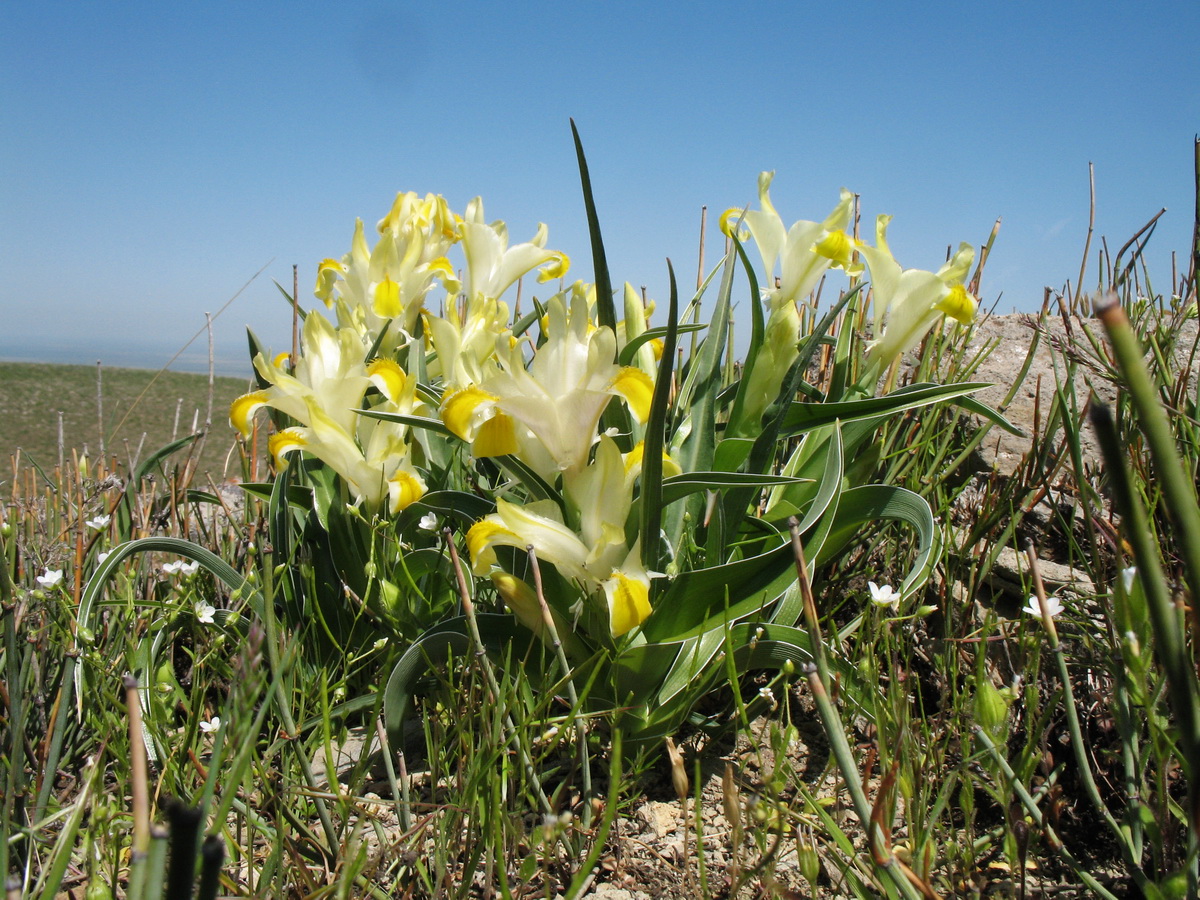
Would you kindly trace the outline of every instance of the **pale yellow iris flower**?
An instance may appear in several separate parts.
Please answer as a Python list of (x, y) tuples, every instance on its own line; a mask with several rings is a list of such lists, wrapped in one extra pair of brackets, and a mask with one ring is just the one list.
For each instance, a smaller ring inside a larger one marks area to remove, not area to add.
[(886, 232), (891, 216), (880, 215), (876, 224), (876, 246), (861, 245), (859, 249), (870, 272), (874, 314), (874, 340), (868, 344), (867, 366), (878, 371), (912, 348), (941, 317), (947, 316), (964, 325), (974, 321), (978, 302), (963, 286), (974, 258), (973, 246), (964, 242), (950, 260), (936, 272), (902, 268), (894, 258), (887, 243)]
[[(553, 564), (562, 576), (578, 584), (588, 598), (603, 601), (612, 636), (619, 637), (641, 624), (651, 612), (649, 600), (650, 577), (640, 563), (640, 540), (631, 547), (626, 543), (624, 526), (631, 506), (631, 488), (620, 452), (609, 437), (601, 437), (594, 462), (567, 480), (567, 498), (580, 515), (579, 533), (564, 525), (558, 505), (547, 500), (521, 506), (498, 499), (496, 513), (481, 520), (468, 533), (467, 541), (475, 574), (489, 574), (497, 565), (496, 546), (509, 546), (522, 550), (533, 545), (540, 560)], [(515, 593), (512, 602), (519, 602), (519, 594)], [(522, 621), (531, 614), (526, 609)]]
[(368, 365), (363, 362), (365, 351), (355, 329), (348, 327), (336, 329), (318, 313), (311, 311), (305, 319), (303, 350), (294, 374), (261, 356), (254, 360), (260, 374), (272, 386), (240, 397), (231, 405), (230, 421), (245, 437), (251, 433), (253, 415), (263, 405), (279, 410), (299, 423), (270, 436), (269, 448), (279, 467), (285, 465), (287, 454), (300, 450), (322, 460), (348, 483), (357, 500), (373, 511), (386, 507), (394, 514), (425, 494), (425, 481), (413, 464), (405, 425), (358, 415), (369, 387), (374, 386), (381, 396), (372, 408), (383, 411), (413, 414), (420, 404), (416, 395), (417, 380), (389, 359), (378, 359)]
[[(766, 281), (761, 289), (768, 307), (764, 342), (749, 371), (742, 418), (735, 424), (735, 434), (749, 434), (757, 432), (763, 411), (779, 392), (783, 378), (797, 359), (801, 320), (797, 304), (809, 296), (824, 273), (833, 266), (855, 276), (862, 267), (852, 260), (856, 242), (844, 231), (851, 219), (854, 195), (845, 189), (841, 191), (839, 203), (822, 222), (798, 220), (788, 229), (771, 202), (769, 191), (774, 172), (762, 172), (758, 179), (760, 209), (743, 212), (737, 209), (727, 210), (721, 221), (723, 230), (728, 234), (740, 215), (762, 258)], [(779, 287), (773, 286), (777, 264), (779, 269)]]
[(615, 336), (610, 328), (593, 326), (583, 298), (573, 297), (569, 316), (561, 294), (547, 303), (547, 340), (537, 349), (527, 369), (523, 345), (515, 344), (499, 355), (491, 373), (478, 384), (446, 392), (442, 405), (442, 420), (459, 437), (472, 443), (475, 456), (515, 453), (547, 480), (554, 480), (558, 472), (574, 472), (586, 464), (602, 412), (613, 396), (621, 396), (640, 423), (647, 419), (654, 385), (649, 376), (634, 367), (619, 367), (615, 362)]
[(428, 293), (439, 281), (450, 293), (461, 287), (446, 254), (459, 239), (459, 219), (450, 211), (444, 198), (430, 194), (421, 199), (415, 192), (399, 193), (390, 212), (377, 226), (380, 237), (374, 248), (368, 247), (361, 219), (356, 223), (351, 252), (341, 260), (327, 259), (319, 265), (315, 295), (330, 307), (336, 306), (339, 324), (355, 328), (362, 337), (377, 338), (387, 324), (379, 352), (386, 355), (405, 343), (413, 332)]

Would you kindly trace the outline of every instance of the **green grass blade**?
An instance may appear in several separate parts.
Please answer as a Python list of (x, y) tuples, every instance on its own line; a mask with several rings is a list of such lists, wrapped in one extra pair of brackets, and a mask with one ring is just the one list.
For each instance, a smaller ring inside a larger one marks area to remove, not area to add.
[(660, 555), (660, 536), (662, 529), (662, 512), (665, 504), (663, 474), (663, 452), (677, 336), (678, 296), (673, 266), (667, 261), (670, 287), (667, 332), (664, 338), (664, 349), (659, 361), (652, 401), (644, 435), (642, 471), (640, 478), (640, 524), (642, 562), (647, 571), (657, 571)]
[(576, 151), (581, 183), (587, 218), (593, 259), (597, 317), (600, 325), (609, 327), (615, 332), (617, 323), (613, 298), (613, 292), (588, 168), (580, 136), (573, 118), (570, 123)]

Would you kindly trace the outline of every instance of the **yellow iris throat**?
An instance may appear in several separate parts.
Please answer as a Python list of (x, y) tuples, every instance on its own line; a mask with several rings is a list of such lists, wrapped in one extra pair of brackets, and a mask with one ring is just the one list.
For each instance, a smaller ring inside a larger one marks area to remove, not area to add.
[[(720, 229), (726, 236), (734, 236), (734, 226), (744, 214), (745, 210), (738, 208), (729, 208), (720, 217), (719, 223)], [(736, 235), (739, 241), (745, 241), (749, 236), (749, 232), (744, 229), (740, 229)]]
[(394, 514), (404, 509), (421, 498), (426, 493), (426, 486), (420, 478), (411, 472), (400, 470), (389, 480), (388, 487), (392, 513)]
[(569, 268), (570, 262), (569, 257), (564, 253), (555, 251), (551, 260), (539, 270), (538, 283), (544, 283), (553, 280), (565, 277)]
[(610, 628), (613, 636), (618, 637), (638, 626), (650, 615), (651, 610), (648, 587), (641, 581), (616, 572), (605, 587), (609, 603)]
[(832, 261), (834, 265), (844, 269), (850, 267), (854, 250), (853, 241), (843, 229), (834, 229), (814, 245), (814, 249), (817, 254)]
[(384, 278), (375, 286), (373, 301), (373, 307), (376, 314), (382, 318), (395, 318), (402, 314), (399, 285), (385, 274)]
[(272, 435), (268, 441), (268, 449), (274, 460), (277, 468), (282, 469), (287, 467), (287, 461), (283, 456), (292, 450), (301, 449), (307, 446), (308, 442), (306, 438), (298, 429), (289, 428)]
[(472, 569), (477, 574), (483, 574), (496, 560), (495, 552), (491, 544), (493, 538), (499, 536), (506, 536), (516, 539), (516, 535), (508, 529), (493, 520), (483, 519), (478, 522), (468, 531), (467, 538), (468, 550), (472, 560)]
[(648, 420), (654, 387), (653, 382), (648, 375), (639, 369), (632, 367), (623, 367), (617, 375), (612, 384), (612, 390), (624, 398), (630, 409), (638, 419), (640, 423), (644, 423)]
[(946, 315), (964, 324), (969, 324), (974, 320), (977, 308), (977, 301), (966, 289), (962, 284), (956, 284), (951, 287), (948, 295), (938, 302), (937, 307)]
[(234, 400), (230, 409), (230, 422), (241, 434), (245, 438), (249, 438), (252, 430), (252, 418), (257, 409), (265, 403), (267, 399), (266, 392), (261, 390), (248, 393)]
[(401, 396), (407, 380), (404, 372), (394, 360), (384, 358), (380, 358), (373, 361), (367, 369), (367, 374), (388, 399), (395, 404)]

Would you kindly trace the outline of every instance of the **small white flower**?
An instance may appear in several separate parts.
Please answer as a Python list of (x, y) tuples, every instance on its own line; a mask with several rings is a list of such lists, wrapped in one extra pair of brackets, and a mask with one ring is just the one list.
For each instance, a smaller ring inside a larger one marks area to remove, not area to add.
[[(1058, 598), (1054, 596), (1048, 596), (1046, 602), (1046, 610), (1052, 619), (1064, 611), (1064, 606)], [(1027, 604), (1022, 611), (1038, 617), (1042, 616), (1042, 610), (1037, 595), (1030, 596)]]
[(198, 726), (203, 733), (210, 734), (215, 733), (221, 726), (221, 721), (219, 716), (213, 716), (210, 721), (201, 721)]
[(55, 570), (45, 569), (42, 575), (37, 576), (36, 580), (41, 587), (49, 588), (59, 585), (63, 580), (63, 570)]
[(162, 570), (165, 574), (172, 575), (189, 576), (195, 574), (199, 566), (198, 562), (182, 560), (163, 564)]
[(98, 554), (97, 559), (97, 564), (103, 564), (106, 559), (110, 556), (112, 551), (103, 551)]
[(1121, 570), (1121, 576), (1126, 593), (1132, 592), (1137, 572), (1137, 566), (1130, 566)]
[(898, 604), (900, 598), (891, 585), (886, 585), (880, 586), (869, 580), (868, 585), (872, 602), (883, 606), (894, 605)]
[(431, 512), (422, 516), (418, 523), (418, 527), (423, 530), (433, 532), (437, 530), (438, 524), (436, 515)]
[(85, 524), (88, 528), (98, 531), (107, 528), (111, 521), (111, 515), (104, 514), (95, 517), (86, 521)]
[(776, 699), (772, 690), (769, 686), (765, 686), (758, 689), (759, 696), (768, 702), (773, 708), (776, 704)]
[(214, 615), (216, 608), (206, 603), (196, 603), (195, 610), (198, 622), (205, 624), (215, 624)]

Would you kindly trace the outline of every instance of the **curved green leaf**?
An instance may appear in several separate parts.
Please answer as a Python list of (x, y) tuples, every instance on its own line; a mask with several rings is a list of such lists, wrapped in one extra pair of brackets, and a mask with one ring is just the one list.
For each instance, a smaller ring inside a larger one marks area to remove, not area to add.
[(420, 428), (447, 436), (453, 436), (453, 432), (439, 419), (430, 417), (418, 416), (378, 410), (361, 409), (355, 411), (361, 416), (408, 425), (415, 428)]
[(732, 487), (757, 487), (800, 483), (807, 480), (786, 476), (747, 474), (722, 471), (690, 472), (664, 480), (662, 484), (662, 504), (666, 505), (696, 492)]
[[(624, 366), (631, 365), (634, 357), (639, 349), (647, 343), (656, 339), (666, 340), (670, 330), (670, 326), (661, 326), (648, 329), (628, 342), (621, 350), (618, 356), (618, 364)], [(686, 334), (700, 331), (708, 327), (706, 323), (692, 323), (688, 324), (677, 324), (676, 334)]]
[(920, 384), (907, 386), (880, 397), (872, 397), (858, 400), (811, 403), (794, 402), (789, 407), (781, 428), (781, 436), (793, 436), (837, 420), (847, 422), (890, 415), (942, 401), (958, 398), (990, 386), (989, 382), (970, 382), (950, 385)]
[(903, 581), (900, 591), (902, 599), (907, 598), (928, 580), (940, 556), (941, 544), (940, 533), (928, 502), (918, 494), (897, 486), (875, 484), (858, 487), (843, 491), (832, 531), (821, 552), (809, 561), (815, 566), (829, 560), (847, 546), (860, 532), (864, 525), (886, 519), (899, 521), (912, 526), (917, 533), (918, 543), (916, 559)]
[(611, 282), (587, 164), (580, 136), (573, 119), (570, 123), (575, 145), (589, 231), (593, 260), (597, 318), (601, 326), (607, 326), (616, 333), (616, 319)]
[[(400, 746), (402, 724), (409, 711), (418, 683), (436, 668), (446, 662), (449, 655), (466, 656), (470, 652), (471, 644), (466, 617), (460, 616), (434, 627), (409, 646), (395, 665), (384, 689), (383, 710), (386, 728), (393, 746)], [(489, 651), (495, 651), (522, 634), (532, 637), (530, 633), (521, 628), (512, 615), (496, 613), (475, 614), (482, 640)]]
[[(124, 561), (134, 555), (156, 551), (174, 554), (196, 562), (232, 591), (240, 593), (255, 614), (261, 618), (264, 611), (264, 600), (258, 589), (216, 554), (192, 542), (177, 538), (165, 537), (147, 537), (117, 545), (96, 569), (85, 586), (81, 596), (77, 620), (77, 639), (84, 642), (89, 642), (97, 627), (93, 619), (95, 610), (108, 582), (119, 569)], [(86, 696), (84, 680), (85, 666), (76, 666), (74, 673), (74, 686), (79, 702)], [(223, 621), (229, 616), (226, 610), (219, 618)], [(70, 698), (66, 698), (65, 706), (70, 706)]]
[[(785, 588), (789, 570), (794, 564), (793, 552), (789, 542), (781, 542), (777, 547), (759, 555), (718, 566), (680, 573), (653, 602), (653, 610), (642, 626), (642, 633), (648, 642), (676, 639), (690, 632), (715, 615), (741, 608), (740, 604), (768, 602)], [(760, 596), (773, 586), (779, 588), (770, 598)], [(775, 585), (781, 575), (785, 576), (784, 583)]]

